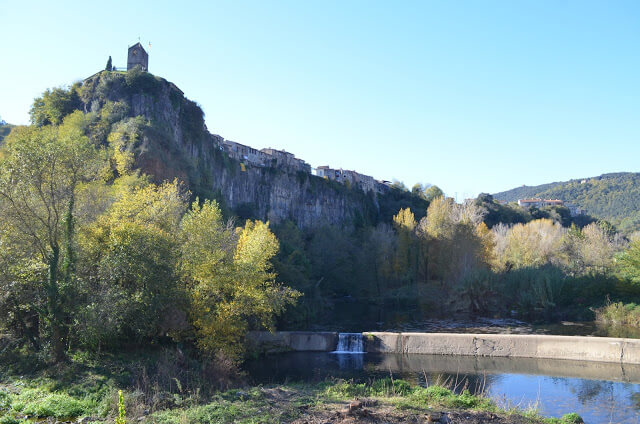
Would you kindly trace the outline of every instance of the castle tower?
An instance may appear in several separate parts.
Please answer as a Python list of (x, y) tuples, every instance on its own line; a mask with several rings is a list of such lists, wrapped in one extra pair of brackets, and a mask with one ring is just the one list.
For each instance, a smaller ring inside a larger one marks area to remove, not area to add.
[(148, 71), (148, 54), (139, 42), (129, 48), (128, 51), (127, 70), (130, 70), (136, 66), (140, 66), (143, 71)]

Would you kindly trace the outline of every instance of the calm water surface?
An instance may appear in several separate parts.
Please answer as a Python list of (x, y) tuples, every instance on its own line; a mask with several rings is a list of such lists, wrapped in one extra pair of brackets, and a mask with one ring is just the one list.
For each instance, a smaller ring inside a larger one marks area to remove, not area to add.
[(332, 378), (342, 378), (363, 381), (385, 377), (392, 373), (395, 378), (403, 378), (422, 385), (446, 382), (460, 391), (465, 387), (473, 393), (484, 391), (502, 406), (537, 407), (543, 415), (557, 417), (570, 412), (576, 412), (582, 416), (586, 423), (640, 423), (640, 366), (593, 362), (520, 358), (485, 358), (433, 355), (361, 354), (341, 354), (297, 352), (270, 356), (247, 363), (247, 369), (255, 383), (267, 384), (299, 381), (316, 382)]

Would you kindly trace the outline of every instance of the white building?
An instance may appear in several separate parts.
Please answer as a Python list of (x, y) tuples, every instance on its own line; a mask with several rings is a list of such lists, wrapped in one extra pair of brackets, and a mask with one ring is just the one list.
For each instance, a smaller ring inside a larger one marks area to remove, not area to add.
[(539, 208), (547, 206), (564, 206), (563, 200), (555, 199), (528, 198), (530, 199), (518, 199), (518, 205), (522, 207), (528, 208), (533, 207)]

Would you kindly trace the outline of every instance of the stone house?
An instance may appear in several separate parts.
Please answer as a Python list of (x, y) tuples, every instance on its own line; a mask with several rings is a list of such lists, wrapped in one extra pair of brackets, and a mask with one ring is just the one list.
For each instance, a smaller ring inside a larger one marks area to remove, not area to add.
[(230, 140), (223, 140), (223, 147), (229, 156), (240, 161), (249, 163), (256, 166), (269, 166), (271, 159), (270, 155), (246, 145), (241, 144)]
[(128, 48), (127, 72), (132, 69), (136, 66), (140, 66), (143, 71), (148, 71), (148, 54), (142, 46), (140, 42)]
[(271, 159), (271, 166), (278, 167), (283, 167), (291, 169), (297, 171), (302, 171), (307, 173), (311, 173), (311, 167), (304, 160), (296, 158), (292, 153), (281, 150), (274, 149), (269, 147), (270, 148), (261, 149), (261, 152), (268, 155)]
[(315, 175), (324, 178), (336, 181), (344, 184), (348, 182), (352, 186), (359, 187), (365, 192), (377, 190), (374, 178), (370, 176), (362, 174), (352, 170), (334, 169), (327, 166), (320, 166), (316, 168)]
[(549, 199), (533, 198), (528, 199), (518, 199), (518, 205), (525, 208), (535, 207), (537, 208), (549, 206), (564, 206), (564, 202), (559, 199)]
[(319, 177), (328, 179), (333, 180), (340, 180), (340, 171), (338, 170), (333, 169), (328, 166), (320, 166), (316, 168), (316, 170), (315, 175)]

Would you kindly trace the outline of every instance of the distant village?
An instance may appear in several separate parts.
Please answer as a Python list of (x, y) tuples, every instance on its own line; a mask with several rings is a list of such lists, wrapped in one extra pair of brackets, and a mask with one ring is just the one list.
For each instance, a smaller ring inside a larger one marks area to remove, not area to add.
[[(377, 180), (370, 176), (359, 173), (353, 170), (335, 169), (327, 165), (313, 168), (303, 160), (295, 157), (293, 153), (271, 148), (258, 149), (229, 140), (224, 139), (221, 135), (213, 135), (221, 150), (240, 162), (242, 171), (246, 171), (247, 166), (280, 168), (295, 172), (301, 172), (329, 180), (335, 181), (353, 187), (359, 187), (366, 193), (372, 191), (376, 193), (384, 193), (390, 190), (392, 182), (385, 180)], [(574, 205), (565, 205), (563, 201), (558, 199), (529, 198), (531, 199), (518, 199), (518, 205), (524, 208), (554, 206), (564, 206), (568, 208), (572, 216), (579, 215), (583, 213), (580, 208)], [(148, 72), (148, 64), (149, 56), (139, 41), (128, 49), (127, 71), (137, 67), (144, 71)], [(110, 56), (106, 70), (115, 70), (120, 68), (113, 67)], [(0, 120), (0, 125), (6, 124)]]
[(518, 200), (518, 205), (524, 208), (528, 209), (532, 207), (539, 208), (551, 206), (563, 206), (570, 210), (571, 216), (576, 216), (582, 214), (582, 210), (577, 206), (570, 204), (566, 204), (562, 201), (564, 200), (556, 199), (527, 198)]
[[(339, 182), (346, 185), (361, 188), (365, 193), (371, 191), (378, 193), (389, 192), (392, 182), (384, 180), (376, 180), (372, 177), (352, 170), (334, 169), (327, 166), (321, 166), (313, 168), (303, 160), (295, 157), (292, 153), (271, 148), (256, 149), (224, 138), (218, 135), (213, 135), (220, 148), (233, 158), (239, 161), (244, 172), (247, 166), (262, 167), (271, 167), (285, 169), (294, 172), (302, 172), (322, 178)], [(128, 47), (127, 72), (138, 66), (142, 71), (149, 72), (149, 58), (148, 54), (140, 42)], [(116, 70), (123, 69), (112, 66), (111, 57), (108, 58), (107, 70)], [(180, 90), (172, 84), (175, 89)]]
[(294, 154), (286, 151), (269, 148), (258, 149), (229, 140), (227, 140), (220, 136), (216, 135), (217, 140), (220, 146), (221, 150), (225, 151), (229, 156), (241, 162), (242, 169), (245, 170), (246, 166), (267, 167), (275, 167), (289, 170), (295, 172), (299, 171), (329, 180), (336, 181), (340, 183), (354, 187), (360, 187), (365, 193), (371, 191), (378, 193), (383, 193), (389, 191), (392, 182), (384, 180), (376, 180), (371, 176), (365, 175), (352, 170), (336, 169), (326, 166), (320, 166), (314, 169), (302, 159), (296, 158)]

